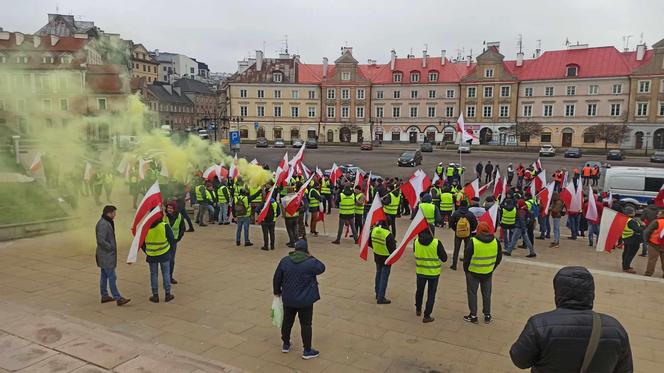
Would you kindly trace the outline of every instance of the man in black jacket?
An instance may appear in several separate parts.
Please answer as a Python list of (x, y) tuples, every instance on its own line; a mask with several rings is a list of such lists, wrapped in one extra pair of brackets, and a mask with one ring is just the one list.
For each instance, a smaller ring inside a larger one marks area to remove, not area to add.
[[(593, 277), (585, 267), (563, 267), (554, 278), (554, 286), (556, 310), (535, 315), (530, 318), (521, 334), (510, 350), (510, 355), (513, 362), (520, 369), (531, 368), (532, 373), (561, 372), (579, 372), (583, 362), (586, 349), (590, 338), (593, 321), (593, 307), (595, 287)], [(588, 372), (607, 372), (618, 373), (634, 371), (630, 346), (627, 333), (621, 324), (611, 316), (600, 314), (601, 322), (601, 337), (596, 351), (588, 367)]]
[[(468, 207), (468, 203), (465, 199), (460, 202), (460, 207), (454, 212), (450, 218), (449, 225), (451, 229), (455, 232), (454, 243), (454, 248), (452, 262), (450, 267), (453, 271), (457, 269), (457, 262), (462, 241), (464, 244), (464, 250), (467, 248), (470, 242), (471, 232), (476, 230), (478, 222), (474, 214), (469, 211)], [(466, 228), (457, 230), (457, 226), (460, 221), (463, 221), (463, 225), (468, 224), (470, 225), (468, 234), (463, 234), (462, 230), (465, 232)]]

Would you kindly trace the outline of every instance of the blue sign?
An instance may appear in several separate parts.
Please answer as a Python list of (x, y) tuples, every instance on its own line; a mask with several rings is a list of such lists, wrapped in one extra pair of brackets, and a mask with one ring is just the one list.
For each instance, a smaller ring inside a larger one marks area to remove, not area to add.
[(258, 122), (254, 122), (254, 126), (255, 130), (258, 130), (259, 127), (259, 123)]
[(240, 144), (240, 132), (238, 131), (230, 131), (229, 133), (230, 139), (230, 143), (231, 145), (235, 145)]

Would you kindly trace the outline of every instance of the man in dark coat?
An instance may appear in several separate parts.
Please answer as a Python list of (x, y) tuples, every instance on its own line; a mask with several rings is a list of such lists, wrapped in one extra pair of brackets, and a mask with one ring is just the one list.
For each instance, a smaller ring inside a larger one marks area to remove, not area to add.
[[(117, 288), (116, 283), (117, 279), (115, 271), (117, 264), (117, 248), (114, 230), (114, 220), (116, 213), (116, 206), (108, 205), (103, 208), (102, 215), (95, 228), (96, 238), (96, 262), (101, 271), (100, 280), (101, 303), (105, 303), (115, 301), (118, 306), (122, 306), (130, 301), (130, 299), (126, 299), (121, 296)], [(107, 295), (109, 286), (112, 296)]]
[(312, 341), (312, 330), (313, 304), (320, 299), (320, 295), (316, 276), (322, 274), (325, 270), (325, 265), (309, 254), (307, 240), (298, 240), (295, 244), (295, 250), (282, 259), (277, 266), (273, 279), (273, 292), (275, 296), (281, 296), (284, 309), (284, 317), (281, 331), (283, 344), (282, 352), (286, 353), (290, 351), (291, 344), (290, 335), (296, 314), (299, 318), (304, 349), (302, 359), (311, 359), (319, 356), (319, 352), (311, 347)]
[[(554, 372), (579, 372), (583, 362), (586, 349), (590, 338), (593, 321), (593, 307), (595, 288), (592, 274), (584, 267), (572, 266), (562, 268), (553, 279), (554, 286), (556, 310), (535, 315), (530, 318), (521, 334), (510, 350), (510, 355), (513, 362), (520, 369), (531, 368), (531, 372), (537, 373)], [(601, 330), (599, 344), (587, 370), (589, 372), (600, 372), (625, 373), (634, 371), (630, 346), (627, 333), (621, 324), (611, 316), (600, 314)]]
[[(485, 179), (485, 184), (486, 184), (490, 181), (493, 176), (493, 173), (494, 167), (491, 162), (492, 161), (487, 161), (487, 163), (484, 167)], [(481, 178), (480, 181), (481, 183)]]

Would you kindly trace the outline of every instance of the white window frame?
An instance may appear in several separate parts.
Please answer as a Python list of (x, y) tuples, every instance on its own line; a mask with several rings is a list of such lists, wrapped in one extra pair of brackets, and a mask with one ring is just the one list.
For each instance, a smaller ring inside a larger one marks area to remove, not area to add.
[[(543, 108), (542, 115), (544, 117), (552, 117), (555, 109), (554, 104), (543, 104)], [(548, 116), (547, 113), (547, 109), (550, 109), (548, 113)]]
[(555, 87), (553, 86), (549, 86), (545, 87), (545, 92), (544, 96), (551, 97), (555, 95)]
[(360, 88), (356, 90), (356, 98), (359, 99), (365, 99), (365, 90)]
[(438, 78), (438, 73), (436, 72), (429, 72), (428, 75), (428, 81), (431, 82), (437, 82)]
[[(638, 117), (647, 117), (648, 115), (649, 107), (648, 102), (636, 102), (636, 106), (635, 115)], [(645, 112), (643, 112), (642, 108), (645, 108)]]
[(429, 90), (428, 93), (428, 97), (431, 98), (436, 98), (436, 90)]
[(299, 99), (299, 90), (292, 90), (291, 93), (291, 97), (294, 99)]
[(533, 88), (531, 87), (525, 87), (524, 90), (524, 96), (527, 97), (532, 97), (533, 95)]
[[(108, 110), (108, 102), (106, 98), (97, 98), (97, 109), (100, 111), (104, 111)], [(102, 110), (102, 101), (103, 103), (104, 108)]]
[[(475, 86), (471, 86), (473, 87), (467, 87), (467, 97), (470, 98), (476, 98), (477, 96), (477, 87)], [(471, 96), (471, 92), (473, 93)]]
[(446, 98), (455, 98), (455, 90), (453, 89), (447, 89), (446, 92)]
[(308, 99), (316, 99), (316, 91), (314, 90), (309, 90), (308, 93)]
[(402, 73), (393, 73), (393, 82), (396, 83), (400, 83), (402, 80)]
[(283, 113), (282, 112), (282, 107), (279, 105), (273, 107), (273, 116), (276, 117), (281, 117)]
[(576, 86), (572, 85), (568, 85), (570, 86), (566, 86), (566, 96), (575, 96), (576, 94)]
[(400, 118), (400, 108), (399, 106), (395, 106), (393, 107), (392, 108), (392, 117), (395, 118)]
[(245, 89), (240, 89), (240, 98), (246, 98), (247, 96), (247, 90)]
[(377, 90), (376, 93), (376, 98), (379, 99), (383, 99), (384, 97), (384, 91), (382, 90)]
[(622, 85), (621, 83), (617, 83), (612, 85), (612, 94), (622, 94)]
[(276, 98), (280, 98), (282, 97), (281, 92), (281, 90), (277, 89), (273, 91), (273, 97)]
[[(511, 95), (511, 86), (507, 85), (508, 86), (501, 86), (500, 89), (500, 97), (510, 97)], [(505, 89), (506, 91), (507, 89), (507, 94), (503, 94)]]
[[(492, 98), (493, 96), (493, 86), (484, 86), (483, 89), (483, 98)], [(487, 96), (487, 92), (488, 90), (489, 94)]]
[(466, 116), (470, 118), (475, 118), (476, 114), (476, 105), (467, 105), (466, 108)]
[(350, 89), (346, 88), (342, 88), (344, 89), (341, 89), (341, 98), (342, 100), (346, 100), (350, 99)]
[(532, 117), (532, 110), (533, 106), (531, 104), (527, 104), (522, 106), (522, 113), (523, 117)]
[(327, 99), (335, 99), (336, 97), (336, 89), (332, 88), (327, 88), (327, 96), (326, 94)]
[(265, 96), (265, 91), (262, 89), (257, 89), (257, 98), (264, 98)]
[(420, 74), (418, 73), (411, 73), (410, 75), (410, 79), (411, 83), (416, 83), (420, 81)]
[(311, 118), (315, 118), (316, 116), (316, 106), (308, 106), (308, 117)]
[(383, 118), (384, 114), (384, 108), (381, 106), (377, 106), (379, 107), (375, 107), (375, 116), (378, 118)]
[(349, 118), (350, 116), (350, 107), (348, 106), (342, 106), (341, 109), (341, 118)]
[(400, 90), (395, 90), (393, 93), (393, 98), (395, 99), (399, 99), (400, 97)]
[(454, 117), (454, 107), (452, 106), (447, 106), (446, 109), (446, 117)]
[(341, 73), (341, 80), (346, 81), (352, 80), (351, 79), (351, 73), (346, 71)]
[(418, 97), (418, 91), (416, 90), (411, 90), (410, 94), (410, 98), (413, 99), (417, 99)]
[(409, 109), (409, 117), (413, 118), (417, 118), (419, 114), (419, 111), (417, 106), (411, 106)]
[(240, 108), (240, 116), (242, 117), (246, 117), (248, 114), (248, 107), (245, 105), (241, 105)]
[(650, 93), (651, 87), (651, 81), (649, 80), (639, 80), (637, 85), (638, 91), (638, 93), (642, 93), (640, 94), (646, 93)]
[(588, 104), (587, 105), (587, 110), (586, 115), (589, 116), (593, 117), (597, 116), (597, 104), (595, 103), (590, 103)]
[(259, 106), (256, 106), (256, 116), (259, 117), (264, 117), (265, 115), (265, 106), (261, 105), (257, 105)]
[(274, 72), (272, 75), (272, 81), (276, 83), (279, 83), (283, 81), (283, 74), (279, 72)]
[(565, 104), (565, 109), (564, 116), (567, 117), (575, 117), (576, 112), (575, 108), (575, 104)]
[[(613, 117), (617, 117), (621, 115), (621, 104), (619, 103), (612, 103), (610, 106), (610, 115)], [(616, 110), (617, 107), (617, 112)]]
[(429, 106), (427, 109), (427, 114), (429, 118), (433, 118), (436, 117), (436, 107), (434, 106)]
[(590, 84), (588, 88), (588, 94), (591, 95), (598, 95), (599, 93), (599, 85), (595, 84)]
[(660, 101), (658, 101), (658, 112), (657, 116), (661, 117), (664, 116), (664, 102)]
[(492, 68), (486, 68), (484, 71), (484, 77), (487, 78), (493, 78), (494, 76), (494, 69)]
[(297, 106), (291, 106), (291, 117), (298, 118), (299, 116), (299, 107)]
[(334, 106), (327, 106), (327, 111), (326, 109), (327, 117), (328, 118), (335, 118), (336, 116), (336, 107)]
[(505, 118), (509, 117), (510, 111), (510, 106), (508, 105), (500, 105), (499, 110), (499, 117), (501, 118)]
[(483, 105), (482, 110), (483, 108), (482, 117), (485, 118), (491, 118), (493, 113), (492, 110), (492, 105)]
[(364, 106), (357, 106), (356, 109), (356, 118), (360, 119), (364, 118)]

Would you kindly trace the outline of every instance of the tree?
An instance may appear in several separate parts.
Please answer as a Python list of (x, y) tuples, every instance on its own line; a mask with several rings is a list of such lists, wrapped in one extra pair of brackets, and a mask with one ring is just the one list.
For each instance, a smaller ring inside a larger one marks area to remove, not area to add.
[(620, 144), (625, 138), (631, 130), (627, 125), (622, 123), (616, 124), (605, 123), (601, 123), (588, 127), (585, 132), (587, 134), (592, 134), (596, 140), (605, 141), (605, 150), (608, 149), (608, 143), (615, 143)]
[[(535, 122), (517, 122), (516, 124), (511, 126), (509, 130), (514, 131), (516, 137), (517, 145), (520, 141), (524, 141), (527, 149), (531, 136), (535, 136), (540, 135), (542, 131), (542, 127), (539, 123)], [(523, 138), (525, 140), (519, 140)]]

